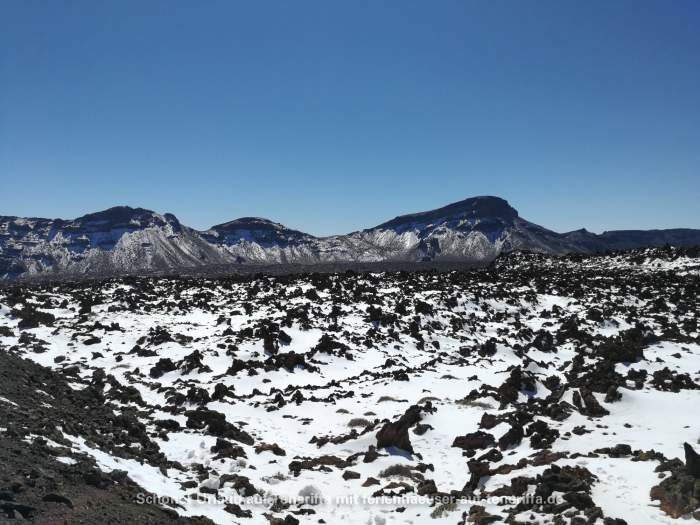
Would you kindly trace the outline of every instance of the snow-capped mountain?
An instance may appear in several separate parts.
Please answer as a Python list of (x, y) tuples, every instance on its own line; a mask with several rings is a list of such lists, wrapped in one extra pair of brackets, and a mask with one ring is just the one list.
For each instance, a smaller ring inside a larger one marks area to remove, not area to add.
[(476, 261), (491, 259), (501, 252), (521, 249), (555, 254), (578, 250), (558, 234), (520, 218), (517, 211), (504, 200), (497, 197), (484, 196), (471, 198), (431, 211), (400, 216), (371, 229), (351, 234), (351, 236), (382, 247), (389, 252), (388, 258), (415, 260), (453, 259)]
[(212, 245), (203, 239), (200, 233), (182, 225), (173, 214), (160, 214), (140, 208), (116, 207), (104, 211), (86, 215), (73, 220), (7, 217), (0, 217), (0, 275), (11, 277), (24, 274), (55, 273), (64, 272), (90, 274), (186, 267), (211, 263), (226, 262)]
[(48, 273), (65, 273), (94, 275), (250, 263), (279, 264), (310, 264), (324, 262), (362, 262), (443, 260), (473, 262), (489, 261), (502, 252), (522, 250), (553, 254), (576, 252), (587, 253), (670, 244), (682, 246), (700, 245), (700, 230), (683, 229), (640, 231), (609, 231), (599, 235), (583, 230), (560, 234), (532, 223), (520, 217), (517, 211), (500, 197), (482, 196), (466, 199), (435, 210), (401, 216), (369, 229), (323, 238), (297, 231), (263, 218), (246, 217), (214, 226), (204, 232), (182, 225), (173, 214), (161, 214), (145, 209), (120, 206), (71, 220), (0, 216), (0, 276), (5, 278)]

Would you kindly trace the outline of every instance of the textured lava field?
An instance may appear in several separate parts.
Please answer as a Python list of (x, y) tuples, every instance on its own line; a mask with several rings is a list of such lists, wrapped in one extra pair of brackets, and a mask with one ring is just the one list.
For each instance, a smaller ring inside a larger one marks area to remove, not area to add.
[(88, 283), (36, 283), (0, 288), (0, 523), (191, 523), (328, 524), (529, 523), (632, 525), (681, 522), (681, 516), (697, 521), (700, 490), (700, 341), (697, 324), (700, 265), (698, 250), (669, 248), (596, 256), (552, 257), (528, 254), (503, 255), (488, 269), (465, 271), (262, 275), (219, 278), (127, 278)]

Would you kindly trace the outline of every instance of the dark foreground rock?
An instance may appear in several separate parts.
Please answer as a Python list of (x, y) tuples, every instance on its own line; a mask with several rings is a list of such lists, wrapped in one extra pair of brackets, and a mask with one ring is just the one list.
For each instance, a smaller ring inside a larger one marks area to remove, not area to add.
[[(3, 428), (0, 432), (0, 523), (32, 523), (46, 525), (70, 523), (99, 524), (150, 524), (209, 525), (213, 523), (208, 518), (187, 518), (178, 516), (175, 503), (159, 505), (148, 503), (158, 501), (149, 492), (132, 481), (123, 471), (101, 472), (90, 458), (72, 453), (69, 448), (57, 449), (48, 445), (46, 440), (35, 435), (51, 433), (52, 440), (60, 442), (56, 427), (68, 425), (84, 438), (93, 438), (101, 433), (109, 436), (114, 430), (112, 423), (97, 406), (86, 407), (80, 392), (72, 390), (60, 375), (24, 359), (0, 351), (0, 396), (16, 404), (0, 403), (0, 419)], [(39, 386), (45, 392), (61, 393), (62, 397), (56, 397), (55, 405), (42, 412), (36, 397)], [(57, 455), (70, 458), (76, 463), (68, 464), (56, 460)], [(82, 419), (81, 426), (72, 423)]]
[(651, 499), (659, 501), (661, 509), (673, 518), (678, 518), (692, 514), (699, 516), (700, 506), (700, 465), (698, 455), (690, 445), (685, 443), (684, 447), (686, 458), (685, 465), (678, 463), (671, 466), (672, 474), (658, 485), (653, 487), (650, 492)]

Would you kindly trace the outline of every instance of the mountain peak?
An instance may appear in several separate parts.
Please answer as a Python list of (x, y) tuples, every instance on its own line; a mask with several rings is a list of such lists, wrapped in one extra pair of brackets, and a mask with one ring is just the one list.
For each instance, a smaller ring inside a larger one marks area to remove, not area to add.
[(505, 199), (495, 196), (477, 196), (465, 199), (435, 210), (437, 211), (454, 209), (456, 211), (467, 211), (478, 217), (486, 217), (513, 218), (518, 216), (517, 212)]
[(511, 222), (518, 216), (518, 212), (504, 199), (494, 196), (475, 196), (433, 210), (399, 216), (375, 228), (394, 228), (410, 224), (424, 224), (458, 217), (467, 219), (499, 219), (505, 222)]
[(287, 229), (284, 225), (280, 224), (268, 219), (259, 217), (242, 217), (223, 223), (212, 226), (211, 230), (224, 230), (247, 229), (262, 229), (266, 230), (275, 229)]
[(129, 231), (151, 226), (161, 227), (169, 224), (176, 232), (182, 228), (179, 221), (173, 214), (167, 213), (163, 215), (144, 208), (125, 206), (116, 206), (104, 210), (84, 215), (71, 221), (62, 221), (73, 229), (83, 229), (90, 231), (124, 230)]
[(293, 242), (297, 242), (314, 238), (310, 235), (288, 228), (281, 224), (265, 218), (255, 217), (244, 217), (213, 226), (203, 235), (211, 242), (227, 244), (234, 244), (243, 240), (257, 243), (267, 247), (277, 244), (288, 245)]
[(125, 223), (135, 219), (142, 219), (146, 217), (153, 217), (158, 215), (155, 211), (142, 208), (123, 205), (116, 206), (100, 211), (87, 214), (75, 219), (79, 223), (90, 222)]

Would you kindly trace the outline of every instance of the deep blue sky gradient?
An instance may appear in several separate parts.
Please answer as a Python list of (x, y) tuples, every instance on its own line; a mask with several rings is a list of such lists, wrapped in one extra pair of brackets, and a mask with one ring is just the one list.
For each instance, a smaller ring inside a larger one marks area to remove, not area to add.
[(248, 214), (267, 217), (313, 234), (343, 233), (377, 224), (400, 214), (434, 208), (469, 196), (488, 194), (506, 197), (523, 217), (556, 230), (673, 227), (700, 227), (700, 7), (697, 0), (480, 1), (466, 0), (239, 1), (123, 0), (114, 2), (7, 0), (0, 2), (0, 214), (70, 218), (121, 203), (175, 213), (185, 224), (202, 228)]

